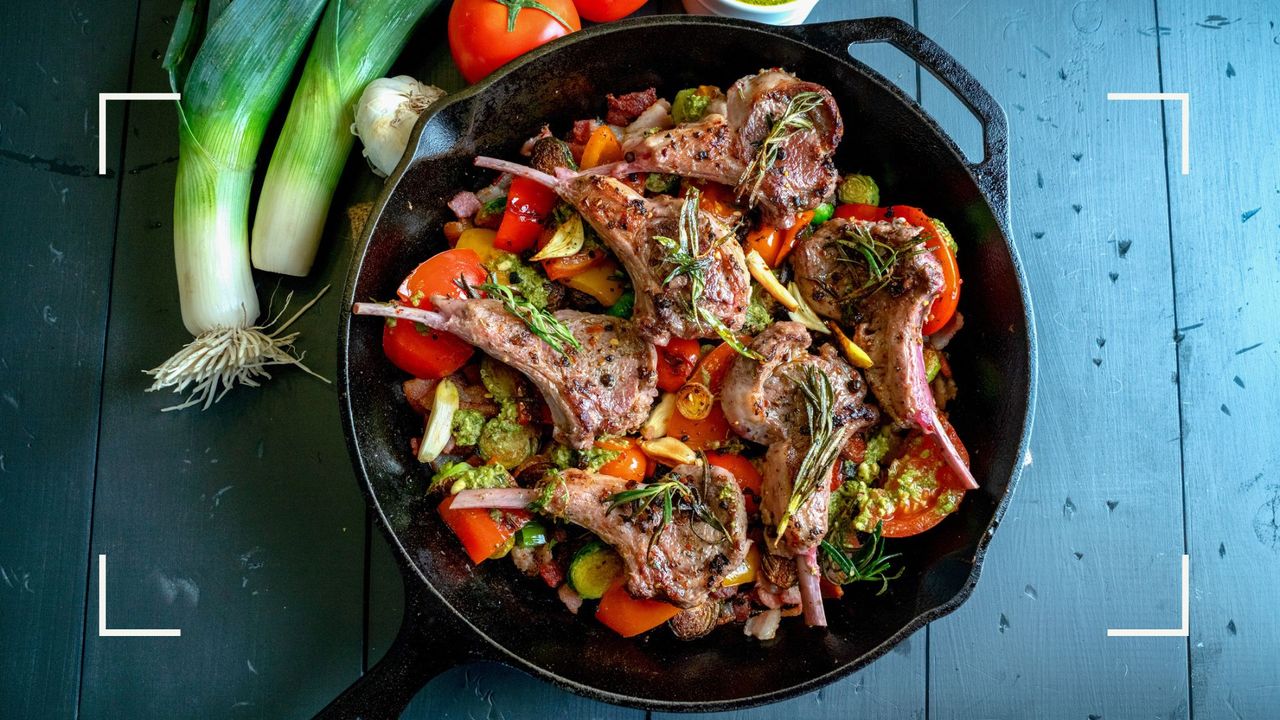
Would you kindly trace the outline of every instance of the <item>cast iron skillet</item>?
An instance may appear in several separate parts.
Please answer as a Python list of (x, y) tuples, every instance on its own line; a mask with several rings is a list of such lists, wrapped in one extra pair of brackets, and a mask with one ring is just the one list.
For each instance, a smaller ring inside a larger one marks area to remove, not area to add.
[[(480, 187), (485, 177), (471, 165), (478, 152), (508, 158), (545, 122), (562, 131), (572, 119), (598, 115), (605, 94), (657, 86), (661, 96), (698, 83), (728, 87), (735, 79), (769, 66), (781, 66), (830, 88), (840, 104), (847, 128), (837, 165), (872, 174), (892, 202), (920, 206), (946, 220), (960, 242), (965, 328), (953, 346), (953, 366), (963, 388), (950, 416), (969, 447), (980, 490), (968, 493), (959, 512), (923, 536), (893, 542), (907, 572), (877, 599), (874, 587), (851, 586), (844, 600), (828, 603), (829, 630), (807, 630), (800, 621), (785, 622), (775, 642), (758, 643), (730, 625), (697, 642), (683, 642), (660, 630), (638, 640), (622, 639), (589, 617), (574, 617), (541, 582), (521, 577), (508, 562), (472, 566), (422, 494), (425, 476), (409, 452), (410, 436), (422, 427), (398, 391), (402, 376), (382, 357), (379, 320), (341, 315), (339, 356), (340, 402), (353, 461), (384, 532), (396, 551), (408, 587), (406, 618), (397, 639), (384, 658), (322, 713), (321, 717), (395, 717), (428, 679), (451, 666), (479, 658), (507, 663), (570, 691), (608, 702), (657, 710), (709, 711), (763, 704), (818, 688), (868, 664), (920, 627), (952, 611), (968, 597), (977, 580), (981, 560), (1019, 474), (1033, 408), (1034, 334), (1030, 304), (1009, 232), (1006, 120), (999, 106), (955, 60), (906, 23), (885, 18), (783, 28), (719, 19), (661, 15), (596, 27), (555, 42), (518, 60), (490, 79), (437, 105), (418, 124), (411, 147), (377, 201), (349, 276), (345, 301), (390, 298), (403, 275), (442, 247), (441, 225), (450, 217), (445, 203), (458, 189)], [(893, 85), (847, 55), (851, 43), (888, 41), (918, 61), (957, 94), (983, 124), (985, 160), (971, 165), (939, 127)]]

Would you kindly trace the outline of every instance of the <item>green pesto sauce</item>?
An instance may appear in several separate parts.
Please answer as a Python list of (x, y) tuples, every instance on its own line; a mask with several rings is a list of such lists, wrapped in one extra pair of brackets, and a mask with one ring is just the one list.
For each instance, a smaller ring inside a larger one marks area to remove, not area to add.
[(791, 2), (793, 0), (739, 0), (747, 4), (766, 6), (781, 5)]

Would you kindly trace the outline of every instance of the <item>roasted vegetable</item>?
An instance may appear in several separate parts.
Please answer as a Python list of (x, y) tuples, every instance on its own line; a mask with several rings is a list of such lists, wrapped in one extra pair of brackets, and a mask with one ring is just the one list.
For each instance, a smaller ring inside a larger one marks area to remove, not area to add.
[(578, 551), (570, 561), (568, 579), (572, 587), (584, 599), (600, 599), (612, 583), (622, 574), (623, 566), (622, 559), (614, 549), (600, 540), (593, 540)]
[(700, 120), (705, 113), (711, 99), (701, 88), (688, 88), (679, 91), (675, 96), (671, 111), (673, 121), (678, 124)]
[(447, 378), (441, 380), (436, 386), (431, 410), (417, 454), (417, 458), (420, 463), (428, 463), (436, 459), (450, 440), (454, 416), (459, 406), (460, 398), (457, 386)]
[(844, 176), (838, 185), (838, 196), (841, 203), (878, 206), (880, 202), (880, 191), (874, 179), (865, 175), (853, 174)]
[(442, 489), (452, 494), (468, 489), (498, 488), (512, 486), (511, 478), (505, 468), (496, 464), (474, 466), (464, 462), (453, 462), (447, 464), (433, 476), (428, 487), (428, 493)]

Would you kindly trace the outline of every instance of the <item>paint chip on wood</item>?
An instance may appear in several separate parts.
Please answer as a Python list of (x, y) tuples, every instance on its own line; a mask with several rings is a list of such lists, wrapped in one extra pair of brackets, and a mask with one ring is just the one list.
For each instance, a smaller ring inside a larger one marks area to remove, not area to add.
[(1258, 207), (1251, 210), (1246, 211), (1241, 214), (1241, 221), (1243, 224), (1259, 213), (1262, 208)]

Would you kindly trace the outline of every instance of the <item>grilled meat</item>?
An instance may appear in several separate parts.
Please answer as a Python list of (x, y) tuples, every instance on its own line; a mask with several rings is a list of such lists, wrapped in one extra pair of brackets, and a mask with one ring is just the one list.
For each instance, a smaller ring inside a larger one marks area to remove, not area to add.
[(559, 354), (495, 299), (462, 299), (433, 296), (434, 312), (413, 308), (398, 308), (379, 313), (402, 317), (457, 336), (527, 376), (543, 395), (552, 414), (555, 440), (580, 450), (590, 447), (599, 435), (630, 433), (642, 425), (656, 396), (656, 350), (641, 338), (627, 320), (563, 309), (554, 314), (581, 344), (581, 349), (567, 349), (568, 355)]
[[(561, 172), (557, 178), (520, 165), (489, 158), (477, 158), (478, 165), (529, 177), (552, 187), (580, 213), (623, 264), (634, 286), (636, 298), (633, 320), (640, 332), (654, 343), (665, 344), (671, 336), (686, 338), (717, 337), (716, 330), (705, 322), (694, 320), (690, 302), (690, 279), (682, 274), (663, 284), (673, 267), (669, 251), (655, 237), (677, 238), (680, 209), (684, 201), (667, 198), (648, 199), (616, 179), (602, 174)], [(702, 271), (704, 285), (698, 311), (709, 314), (732, 331), (742, 327), (750, 297), (750, 279), (742, 249), (729, 227), (709, 212), (698, 212), (698, 248), (709, 259)]]
[[(874, 364), (865, 373), (878, 402), (899, 427), (915, 427), (935, 436), (946, 452), (948, 463), (971, 489), (978, 486), (944, 429), (926, 377), (922, 331), (923, 323), (944, 282), (940, 266), (932, 254), (924, 251), (918, 237), (921, 230), (898, 218), (891, 223), (836, 220), (827, 223), (800, 244), (792, 258), (801, 293), (815, 311), (830, 318), (846, 320), (855, 326), (854, 341), (868, 352)], [(881, 256), (891, 251), (898, 253), (885, 278), (873, 277), (866, 261), (856, 252), (848, 252), (848, 242), (861, 237), (882, 245)]]
[[(802, 81), (787, 72), (775, 69), (739, 79), (729, 91), (725, 113), (710, 112), (697, 122), (684, 124), (646, 136), (628, 138), (624, 151), (627, 161), (618, 172), (662, 172), (714, 181), (737, 187), (738, 195), (761, 207), (765, 221), (783, 229), (793, 225), (795, 213), (815, 207), (833, 192), (838, 178), (832, 158), (844, 130), (836, 101), (824, 86)], [(806, 115), (813, 127), (786, 134), (777, 144), (776, 160), (763, 170), (763, 178), (757, 185), (757, 176), (747, 177), (747, 170), (793, 98), (803, 92), (817, 93), (821, 102)]]
[(638, 511), (633, 504), (610, 510), (609, 498), (635, 486), (620, 478), (573, 469), (548, 478), (543, 489), (547, 513), (588, 529), (617, 550), (624, 562), (629, 592), (636, 597), (664, 599), (683, 608), (693, 608), (707, 602), (712, 592), (721, 588), (724, 576), (741, 565), (749, 548), (745, 504), (742, 493), (731, 473), (708, 464), (709, 473), (696, 465), (682, 465), (673, 469), (666, 480), (680, 480), (695, 488), (707, 509), (723, 527), (726, 533), (699, 518), (686, 502), (675, 501), (671, 521), (658, 532), (662, 519), (661, 501)]

